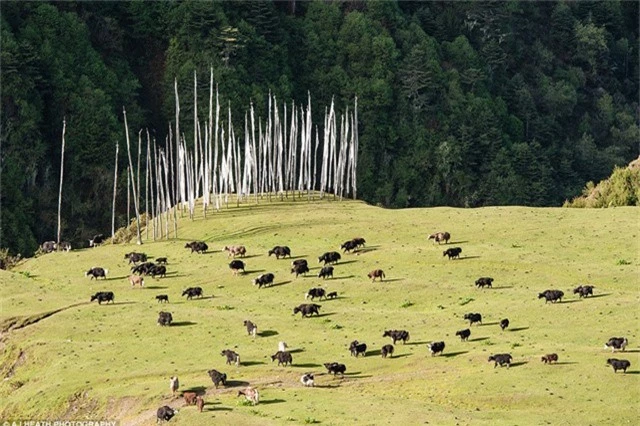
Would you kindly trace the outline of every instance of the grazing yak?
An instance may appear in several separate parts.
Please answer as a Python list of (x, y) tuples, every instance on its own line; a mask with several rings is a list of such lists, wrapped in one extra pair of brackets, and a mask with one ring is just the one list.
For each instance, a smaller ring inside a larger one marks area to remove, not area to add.
[(226, 349), (222, 351), (221, 350), (221, 355), (226, 357), (226, 364), (229, 365), (233, 363), (237, 366), (239, 366), (240, 362), (240, 355), (232, 350)]
[(98, 292), (91, 296), (91, 302), (95, 300), (97, 300), (100, 305), (103, 301), (107, 303), (109, 302), (114, 303), (114, 293), (110, 291), (106, 292)]
[(354, 241), (352, 240), (350, 240), (345, 242), (341, 245), (341, 249), (343, 249), (343, 253), (354, 251), (358, 248), (358, 244)]
[(176, 410), (166, 405), (157, 409), (157, 422), (169, 421), (170, 419), (174, 417), (174, 415), (178, 413), (178, 410)]
[(129, 264), (134, 263), (132, 264), (136, 264), (142, 262), (147, 262), (147, 255), (144, 253), (131, 252), (124, 255), (124, 258), (129, 260)]
[(41, 244), (41, 248), (42, 252), (46, 253), (50, 253), (56, 250), (56, 242), (54, 241), (46, 241)]
[(129, 281), (133, 289), (136, 285), (139, 285), (140, 287), (144, 287), (144, 279), (142, 276), (136, 275), (130, 275), (128, 278)]
[(324, 265), (337, 263), (341, 258), (341, 257), (340, 253), (336, 252), (326, 252), (318, 258), (319, 262), (319, 263), (324, 262)]
[(197, 396), (197, 393), (195, 392), (183, 392), (183, 397), (185, 401), (186, 405), (195, 405)]
[(169, 302), (169, 300), (168, 295), (163, 294), (161, 295), (156, 295), (155, 298), (159, 303), (162, 302), (170, 303)]
[(593, 295), (593, 290), (594, 286), (589, 285), (585, 285), (583, 286), (579, 286), (573, 290), (574, 295), (575, 294), (579, 294), (580, 299), (581, 298), (585, 298), (589, 296), (589, 295)]
[(310, 373), (307, 373), (303, 375), (300, 380), (304, 387), (313, 387), (314, 385), (314, 375)]
[(470, 325), (471, 327), (474, 323), (478, 323), (482, 324), (482, 318), (481, 314), (477, 313), (469, 313), (464, 315), (464, 320), (468, 320), (470, 321)]
[(303, 265), (308, 267), (308, 263), (306, 259), (296, 259), (291, 262), (291, 266), (294, 267), (298, 266), (299, 265)]
[(159, 311), (159, 316), (157, 322), (158, 325), (163, 326), (170, 326), (173, 320), (172, 315), (171, 313), (161, 311), (160, 313)]
[(509, 319), (505, 318), (500, 321), (500, 326), (502, 330), (505, 330), (509, 325)]
[(385, 358), (388, 356), (392, 357), (393, 355), (394, 350), (394, 346), (390, 344), (386, 344), (388, 345), (384, 345), (381, 349), (381, 355), (384, 359)]
[(306, 264), (295, 264), (291, 270), (291, 273), (295, 273), (296, 275), (296, 279), (300, 274), (306, 275), (309, 271), (308, 265)]
[(147, 275), (149, 275), (151, 270), (157, 266), (152, 262), (146, 262), (135, 266), (131, 268), (131, 272), (134, 274)]
[(274, 280), (275, 277), (273, 273), (265, 273), (267, 274), (263, 274), (252, 280), (253, 285), (258, 285), (259, 289), (263, 286), (269, 286), (273, 284)]
[(55, 249), (58, 250), (58, 249), (63, 251), (68, 252), (72, 249), (71, 243), (70, 243), (66, 241), (62, 241), (59, 245), (57, 244), (55, 245)]
[(463, 341), (467, 341), (471, 334), (471, 330), (469, 329), (463, 329), (465, 330), (460, 330), (456, 332), (455, 336), (460, 336), (462, 342)]
[(193, 297), (197, 297), (201, 298), (203, 295), (203, 291), (201, 287), (189, 287), (182, 292), (182, 296), (187, 296), (187, 300), (191, 300)]
[(216, 390), (221, 382), (223, 386), (226, 386), (227, 377), (226, 373), (221, 373), (218, 371), (214, 369), (212, 369), (207, 372), (210, 377), (216, 388)]
[(243, 261), (239, 260), (233, 260), (229, 263), (229, 267), (232, 271), (233, 275), (238, 275), (236, 274), (241, 270), (244, 275), (245, 271), (245, 264)]
[(478, 278), (475, 282), (475, 285), (480, 288), (484, 288), (486, 286), (491, 288), (492, 287), (492, 283), (494, 279), (490, 277), (480, 277), (482, 278)]
[(248, 387), (243, 390), (238, 391), (237, 397), (238, 396), (243, 395), (246, 399), (252, 403), (252, 405), (255, 405), (259, 403), (259, 393), (257, 389), (250, 387)]
[(168, 262), (167, 257), (160, 257), (155, 259), (157, 264), (161, 264), (166, 265)]
[(538, 298), (539, 299), (544, 298), (545, 300), (545, 304), (550, 301), (555, 304), (558, 301), (562, 302), (561, 301), (562, 297), (564, 297), (564, 292), (563, 292), (559, 290), (546, 290), (542, 293), (539, 293)]
[(606, 342), (604, 347), (605, 349), (610, 348), (613, 353), (616, 350), (620, 350), (625, 351), (626, 346), (628, 345), (628, 341), (627, 338), (619, 337), (612, 337)]
[(333, 299), (338, 297), (338, 293), (335, 291), (331, 292), (326, 295), (326, 298)]
[(302, 304), (292, 310), (294, 315), (298, 313), (299, 312), (301, 312), (303, 318), (309, 316), (310, 316), (315, 313), (315, 314), (319, 316), (319, 312), (318, 310), (321, 306), (322, 305), (312, 304)]
[(277, 353), (271, 356), (272, 362), (277, 359), (278, 361), (278, 366), (282, 365), (287, 366), (287, 363), (290, 367), (292, 364), (292, 356), (290, 352), (286, 351), (278, 351)]
[(85, 276), (91, 276), (91, 279), (102, 277), (106, 280), (106, 277), (109, 271), (105, 269), (100, 267), (93, 267), (85, 273)]
[(438, 353), (442, 354), (444, 350), (445, 346), (445, 342), (441, 341), (440, 342), (436, 342), (428, 343), (428, 346), (432, 356), (434, 356), (438, 354)]
[(313, 301), (316, 297), (320, 299), (324, 297), (326, 298), (326, 293), (324, 289), (320, 288), (311, 288), (305, 295), (305, 300), (309, 298)]
[(460, 254), (463, 250), (459, 247), (453, 247), (455, 248), (450, 248), (446, 250), (443, 252), (443, 256), (448, 256), (448, 259), (460, 258)]
[(496, 368), (499, 364), (501, 367), (505, 365), (509, 368), (512, 360), (512, 356), (509, 354), (497, 354), (489, 356), (488, 361), (490, 362), (494, 362), (494, 368)]
[(157, 274), (161, 277), (166, 277), (166, 267), (162, 265), (153, 265), (149, 270), (147, 274), (152, 276), (152, 278), (155, 278)]
[(243, 324), (246, 328), (248, 335), (253, 336), (254, 338), (256, 337), (258, 328), (257, 325), (252, 322), (248, 320), (244, 320)]
[(289, 247), (287, 246), (275, 246), (273, 249), (269, 250), (268, 254), (269, 258), (271, 255), (275, 255), (277, 260), (281, 257), (283, 258), (287, 256), (291, 257), (291, 251)]
[(613, 358), (611, 358), (607, 360), (607, 364), (612, 366), (614, 370), (614, 374), (615, 373), (619, 370), (623, 370), (624, 373), (626, 373), (626, 369), (630, 367), (631, 363), (627, 360), (621, 360)]
[(376, 278), (379, 278), (382, 283), (384, 277), (385, 278), (386, 278), (383, 270), (379, 269), (376, 269), (368, 273), (368, 276), (374, 283)]
[(331, 373), (335, 376), (337, 374), (341, 374), (342, 377), (346, 371), (346, 365), (335, 362), (331, 362), (333, 363), (325, 363), (323, 364), (329, 373)]
[(398, 340), (402, 340), (403, 344), (405, 344), (410, 338), (409, 332), (405, 330), (385, 330), (382, 337), (391, 337), (393, 341), (394, 346)]
[(169, 387), (172, 392), (172, 395), (175, 396), (175, 394), (177, 391), (179, 387), (179, 380), (177, 376), (172, 376), (170, 379)]
[(189, 248), (191, 249), (191, 253), (195, 252), (201, 254), (205, 253), (208, 249), (208, 245), (205, 242), (201, 241), (193, 241), (193, 242), (186, 243), (184, 248)]
[(90, 247), (94, 247), (99, 245), (103, 243), (106, 239), (104, 235), (102, 234), (98, 234), (93, 237), (93, 238), (89, 240), (89, 245)]
[(324, 279), (329, 278), (333, 278), (333, 274), (334, 268), (333, 266), (324, 266), (320, 271), (318, 274), (318, 278), (322, 278)]
[(437, 232), (430, 235), (429, 234), (428, 240), (429, 240), (433, 239), (435, 244), (436, 242), (439, 244), (444, 241), (446, 245), (447, 244), (451, 237), (449, 232)]
[(358, 357), (359, 355), (366, 356), (366, 352), (367, 346), (365, 343), (360, 343), (356, 340), (355, 340), (353, 341), (352, 341), (349, 347), (350, 352), (352, 356)]
[(237, 254), (238, 256), (243, 257), (246, 255), (246, 247), (241, 245), (237, 246), (225, 246), (223, 250), (228, 252), (228, 257), (232, 257), (235, 258)]
[(558, 355), (554, 353), (550, 354), (548, 354), (541, 357), (541, 361), (545, 363), (545, 364), (555, 362), (559, 361), (558, 360)]

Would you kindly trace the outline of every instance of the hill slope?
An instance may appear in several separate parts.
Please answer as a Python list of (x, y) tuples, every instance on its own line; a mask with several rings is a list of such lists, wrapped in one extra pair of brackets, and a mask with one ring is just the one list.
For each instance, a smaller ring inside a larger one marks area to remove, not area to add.
[[(384, 210), (357, 202), (306, 202), (298, 201), (233, 207), (205, 219), (181, 220), (178, 240), (123, 246), (106, 246), (32, 258), (11, 272), (0, 271), (2, 308), (1, 323), (15, 328), (2, 334), (2, 417), (119, 418), (125, 424), (154, 424), (156, 408), (166, 403), (180, 407), (183, 403), (168, 396), (168, 377), (178, 375), (184, 389), (207, 390), (205, 413), (184, 407), (172, 422), (176, 424), (211, 424), (212, 419), (229, 424), (276, 424), (317, 421), (326, 424), (418, 424), (537, 424), (562, 420), (571, 424), (598, 424), (631, 422), (640, 392), (638, 369), (638, 208), (588, 210), (516, 208)], [(147, 279), (145, 289), (131, 289), (126, 279), (130, 267), (122, 255), (133, 250), (169, 259), (167, 278)], [(345, 254), (335, 268), (334, 279), (323, 281), (315, 277), (319, 268), (316, 257), (355, 236), (366, 237), (367, 247), (357, 254)], [(303, 318), (292, 315), (292, 308), (304, 302), (304, 292), (316, 285), (339, 293), (339, 299), (319, 302), (321, 317)], [(625, 336), (631, 342), (626, 354), (615, 355), (633, 363), (626, 375), (614, 373), (604, 362), (612, 355), (601, 347), (612, 336)], [(289, 274), (290, 261), (266, 256), (274, 245), (290, 245), (294, 258), (307, 258), (313, 270), (306, 277)], [(230, 244), (247, 245), (247, 275), (232, 276), (223, 247)], [(441, 255), (445, 247), (426, 240), (429, 233), (440, 230), (452, 232), (451, 246), (463, 247), (462, 259), (450, 261)], [(381, 359), (379, 349), (391, 339), (381, 337), (384, 329), (408, 329), (411, 341), (397, 344), (393, 359)], [(235, 392), (247, 383), (259, 387), (263, 401), (256, 407), (241, 406)], [(293, 367), (278, 367), (269, 359), (282, 339), (293, 349)], [(484, 324), (472, 326), (470, 342), (461, 342), (454, 333), (469, 326), (462, 318), (466, 312), (481, 312)], [(495, 368), (486, 360), (489, 354), (511, 352), (515, 361), (511, 369)], [(116, 304), (100, 306), (88, 303), (90, 295), (100, 290), (114, 290)], [(536, 295), (547, 288), (566, 292), (562, 304), (544, 304)], [(343, 380), (324, 373), (323, 362), (345, 362), (348, 371)], [(276, 285), (258, 290), (249, 280), (266, 271), (276, 274)], [(230, 382), (216, 391), (205, 371), (213, 368), (227, 373)], [(348, 354), (348, 343), (356, 339), (368, 345), (368, 357), (355, 359)], [(201, 256), (184, 249), (185, 241), (207, 240), (211, 251)], [(573, 287), (586, 283), (595, 285), (595, 296), (582, 300), (570, 293)], [(241, 354), (241, 367), (227, 366), (219, 352), (227, 347)], [(95, 265), (109, 269), (107, 281), (90, 280), (83, 273)], [(179, 295), (188, 286), (202, 286), (205, 298), (187, 301)], [(160, 309), (172, 312), (176, 325), (167, 328), (155, 326)], [(425, 343), (442, 340), (447, 344), (443, 356), (431, 357)], [(477, 290), (473, 284), (480, 275), (494, 277), (494, 289)], [(303, 388), (298, 379), (306, 372), (315, 372), (317, 388)], [(247, 318), (258, 324), (260, 335), (252, 340), (241, 324)], [(386, 281), (372, 283), (365, 274), (376, 267), (385, 270)], [(540, 355), (559, 353), (559, 365), (542, 365)], [(168, 293), (171, 304), (158, 306), (154, 296)], [(512, 327), (503, 332), (496, 323), (508, 316)]]

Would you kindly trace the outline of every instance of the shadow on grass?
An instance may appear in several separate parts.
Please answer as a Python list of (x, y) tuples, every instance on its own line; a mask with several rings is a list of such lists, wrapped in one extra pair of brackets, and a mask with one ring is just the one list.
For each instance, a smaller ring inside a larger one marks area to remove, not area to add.
[[(632, 349), (628, 350), (622, 351), (622, 353), (639, 353), (640, 351), (640, 349)], [(618, 353), (620, 353), (619, 351)]]
[(464, 354), (468, 353), (470, 351), (459, 351), (457, 352), (443, 353), (441, 356), (448, 358), (453, 357)]
[(244, 362), (244, 361), (240, 363), (242, 366), (246, 366), (263, 365), (267, 363), (260, 361), (250, 361)]
[(295, 365), (291, 365), (296, 368), (318, 368), (322, 366), (320, 364), (312, 363), (304, 363), (300, 364), (296, 363)]
[(265, 337), (269, 337), (274, 336), (280, 334), (275, 330), (264, 330), (262, 331), (257, 333), (258, 336)]
[(293, 354), (294, 353), (299, 353), (304, 352), (304, 349), (298, 348), (297, 349), (289, 350), (289, 352)]
[(366, 247), (356, 250), (355, 253), (365, 253), (377, 250), (377, 248), (375, 247), (369, 246), (371, 247)]
[[(304, 258), (309, 256), (305, 254), (306, 255), (300, 255), (287, 257), (291, 260), (299, 259)], [(282, 258), (280, 259), (284, 259), (286, 258)]]
[(352, 263), (356, 263), (358, 261), (356, 260), (348, 260), (346, 261), (340, 261), (336, 264), (339, 265), (344, 265)]
[(335, 315), (337, 313), (331, 312), (329, 313), (323, 313), (316, 316), (318, 317), (323, 317)]
[(188, 321), (179, 321), (177, 322), (173, 322), (171, 323), (171, 327), (179, 327), (195, 325), (197, 324), (196, 322)]
[(260, 405), (270, 404), (274, 404), (286, 402), (285, 400), (281, 399), (273, 399), (269, 400), (260, 400)]
[[(204, 411), (210, 412), (225, 411), (233, 411), (233, 409), (228, 407), (221, 407), (217, 408), (213, 407), (214, 408), (208, 408)], [(205, 403), (205, 406), (209, 404), (210, 403)]]
[(518, 367), (524, 365), (528, 363), (528, 361), (522, 361), (520, 362), (512, 363), (510, 364), (510, 368), (513, 367)]
[(518, 327), (509, 329), (507, 330), (511, 332), (523, 331), (529, 329), (529, 327)]
[(505, 289), (509, 289), (514, 287), (512, 286), (494, 286), (496, 287), (491, 287), (491, 289), (496, 290)]
[(403, 281), (405, 279), (403, 278), (397, 278), (393, 279), (384, 279), (386, 280), (380, 282), (384, 283), (395, 282), (399, 281)]
[(562, 304), (573, 303), (582, 302), (582, 299), (574, 299), (570, 300), (565, 300), (557, 303)]
[(242, 257), (238, 257), (237, 259), (247, 259), (259, 257), (264, 256), (261, 254), (255, 254), (253, 255), (246, 255)]
[(353, 275), (349, 275), (347, 276), (335, 276), (331, 278), (333, 279), (348, 279), (356, 277)]
[(341, 387), (338, 385), (316, 385), (313, 387), (318, 388), (325, 388), (329, 389)]
[(579, 364), (576, 362), (568, 362), (564, 361), (566, 362), (558, 362), (551, 364), (554, 365), (564, 365)]
[(258, 270), (247, 270), (243, 273), (246, 275), (247, 274), (253, 274), (263, 272), (265, 272), (265, 269), (260, 269)]
[(500, 323), (498, 322), (488, 322), (490, 323), (485, 323), (478, 325), (481, 326), (488, 326), (497, 325)]
[(345, 378), (352, 379), (358, 379), (374, 377), (371, 375), (350, 375), (346, 373), (345, 374)]
[(237, 380), (230, 380), (226, 382), (226, 386), (227, 388), (232, 387), (239, 387), (243, 386), (244, 387), (249, 386), (249, 382)]
[[(446, 247), (447, 245), (464, 244), (469, 242), (467, 241), (453, 241), (451, 242), (450, 242), (444, 245), (443, 247)], [(438, 245), (441, 246), (443, 245)]]
[(289, 280), (287, 281), (285, 281), (277, 283), (272, 284), (266, 288), (268, 288), (275, 287), (284, 285), (289, 284), (293, 281)]
[(121, 302), (107, 303), (110, 305), (124, 305), (135, 304), (136, 302), (129, 301), (127, 302)]
[(424, 345), (430, 342), (423, 341), (419, 341), (417, 342), (410, 342), (405, 344), (408, 345)]
[(206, 387), (204, 386), (193, 386), (195, 387), (190, 387), (182, 390), (182, 394), (184, 394), (184, 392), (194, 392), (198, 395), (204, 395), (206, 392)]
[(379, 348), (378, 350), (374, 350), (368, 351), (366, 352), (366, 356), (381, 356), (381, 351)]
[(212, 295), (208, 296), (198, 297), (197, 298), (187, 299), (189, 301), (206, 300), (210, 299), (214, 299), (214, 296)]
[(598, 294), (590, 296), (583, 299), (589, 299), (594, 298), (605, 297), (611, 295), (611, 293), (601, 293), (603, 294)]
[(637, 371), (629, 371), (625, 373), (622, 374), (636, 375), (640, 374), (640, 370), (635, 370)]
[(490, 338), (488, 337), (477, 337), (479, 338), (469, 339), (470, 342), (481, 341), (487, 340)]
[(410, 353), (405, 353), (403, 354), (394, 354), (393, 356), (389, 356), (389, 357), (394, 358), (401, 358), (406, 357), (414, 355)]
[(151, 290), (160, 289), (165, 289), (170, 288), (167, 286), (148, 286), (144, 288)]
[(459, 260), (463, 260), (472, 259), (480, 258), (482, 256), (466, 256), (458, 258)]

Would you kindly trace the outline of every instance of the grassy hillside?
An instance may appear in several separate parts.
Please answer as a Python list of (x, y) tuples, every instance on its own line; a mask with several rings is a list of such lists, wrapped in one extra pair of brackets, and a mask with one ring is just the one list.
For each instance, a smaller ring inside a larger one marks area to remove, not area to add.
[[(178, 375), (183, 389), (207, 390), (205, 413), (184, 406), (171, 423), (194, 425), (212, 423), (252, 425), (309, 423), (332, 424), (556, 424), (619, 424), (635, 422), (640, 394), (638, 259), (638, 209), (629, 207), (597, 210), (509, 208), (384, 210), (358, 202), (298, 201), (231, 207), (207, 218), (180, 221), (178, 240), (101, 247), (47, 255), (26, 261), (11, 272), (0, 271), (3, 329), (3, 345), (0, 418), (32, 417), (99, 418), (121, 419), (124, 424), (154, 424), (156, 408), (164, 404), (180, 407), (183, 400), (170, 400), (167, 378)], [(131, 289), (126, 277), (130, 268), (123, 254), (134, 250), (169, 259), (167, 278), (147, 279), (145, 289)], [(343, 255), (332, 280), (319, 281), (317, 256), (358, 235), (367, 239), (367, 247), (359, 253)], [(317, 285), (339, 293), (339, 299), (317, 302), (322, 305), (320, 317), (304, 318), (292, 315), (292, 308), (304, 302), (304, 292)], [(631, 360), (632, 369), (616, 374), (604, 363), (611, 355), (602, 345), (613, 335), (629, 338), (628, 352), (614, 356)], [(290, 245), (294, 258), (307, 258), (314, 269), (308, 276), (295, 279), (289, 272), (290, 261), (266, 256), (273, 245)], [(232, 276), (223, 246), (243, 243), (247, 248), (247, 275)], [(384, 329), (408, 329), (412, 339), (405, 345), (399, 342), (393, 359), (381, 359), (379, 349), (391, 339), (381, 337)], [(426, 240), (429, 233), (445, 229), (453, 235), (449, 246), (463, 247), (462, 259), (451, 261), (441, 255), (445, 248)], [(293, 367), (278, 367), (269, 359), (282, 339), (293, 349)], [(263, 401), (255, 407), (241, 405), (236, 391), (247, 383), (258, 387)], [(461, 317), (468, 312), (482, 313), (484, 325), (473, 325), (470, 342), (461, 342), (454, 333), (469, 326)], [(567, 295), (561, 304), (546, 304), (536, 296), (546, 289), (561, 289)], [(115, 305), (88, 304), (91, 293), (102, 290), (115, 291)], [(515, 358), (512, 368), (495, 368), (487, 356), (508, 351)], [(276, 274), (276, 286), (259, 290), (250, 280), (264, 271)], [(211, 367), (227, 373), (231, 383), (216, 390), (206, 373)], [(345, 362), (348, 374), (342, 379), (324, 373), (323, 362)], [(201, 256), (183, 248), (186, 241), (207, 240), (211, 251)], [(355, 339), (369, 346), (367, 358), (350, 357), (347, 345)], [(206, 297), (188, 302), (179, 295), (187, 286), (202, 286)], [(241, 355), (241, 367), (226, 366), (220, 351), (229, 347)], [(586, 283), (595, 285), (595, 296), (580, 301), (571, 288)], [(83, 273), (95, 265), (109, 269), (107, 281), (90, 280)], [(176, 325), (167, 328), (155, 326), (160, 309), (171, 311)], [(431, 357), (425, 343), (443, 340), (447, 344), (443, 356)], [(494, 289), (477, 290), (473, 284), (480, 275), (494, 277)], [(298, 379), (306, 372), (315, 372), (317, 388), (303, 388)], [(241, 324), (246, 318), (258, 324), (260, 334), (254, 341)], [(384, 269), (387, 280), (373, 283), (365, 275), (374, 268)], [(557, 365), (542, 365), (539, 356), (554, 352), (561, 358)], [(153, 297), (166, 292), (172, 303), (160, 307)], [(497, 322), (506, 316), (512, 323), (503, 333)]]

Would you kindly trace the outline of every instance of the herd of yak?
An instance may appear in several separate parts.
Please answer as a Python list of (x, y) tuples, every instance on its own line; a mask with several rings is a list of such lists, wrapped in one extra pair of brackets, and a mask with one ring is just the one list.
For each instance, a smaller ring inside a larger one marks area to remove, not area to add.
[[(166, 277), (167, 257), (157, 257), (154, 262), (149, 262), (146, 253), (125, 253), (125, 258), (133, 265), (128, 280), (133, 287), (137, 286), (144, 287), (144, 276)], [(320, 255), (318, 261), (323, 264), (317, 276), (323, 279), (333, 278), (334, 265), (341, 261), (342, 256), (339, 252), (333, 251)], [(244, 246), (225, 246), (223, 250), (227, 252), (231, 259), (229, 266), (234, 275), (245, 273), (245, 263), (235, 257), (244, 257), (247, 251)], [(382, 358), (393, 357), (394, 347), (397, 341), (407, 342), (411, 336), (407, 330), (385, 330), (383, 336), (392, 338), (393, 344), (384, 345), (380, 351)], [(285, 342), (280, 342), (277, 353), (272, 356), (272, 361), (278, 360), (278, 365), (291, 365), (293, 360)], [(302, 317), (310, 317), (319, 314), (320, 305), (313, 303), (305, 303), (295, 307), (293, 313), (301, 313)], [(342, 254), (355, 252), (364, 247), (366, 242), (364, 238), (354, 238), (341, 244)], [(510, 367), (513, 357), (509, 352), (489, 355), (488, 361), (494, 363), (494, 368), (498, 366)], [(297, 277), (310, 272), (309, 265), (306, 259), (294, 259), (291, 264), (291, 273)], [(318, 287), (308, 290), (305, 299), (332, 299), (338, 296), (337, 292), (326, 293), (323, 288)], [(609, 348), (613, 351), (624, 351), (628, 343), (627, 337), (612, 337), (605, 344), (605, 348)], [(561, 302), (565, 294), (559, 290), (547, 290), (538, 294), (538, 298), (553, 303)], [(265, 273), (253, 279), (252, 283), (260, 288), (273, 285), (275, 278), (274, 273)], [(346, 365), (336, 362), (324, 363), (327, 373), (343, 377), (346, 371)], [(366, 356), (367, 345), (354, 339), (348, 348), (353, 357)], [(238, 396), (243, 395), (253, 406), (259, 402), (259, 393), (256, 388), (248, 387), (238, 392)], [(631, 363), (624, 359), (610, 358), (606, 361), (616, 373), (619, 369), (626, 373)], [(113, 302), (115, 297), (113, 291), (100, 291), (91, 296), (91, 301), (97, 300), (99, 304)], [(273, 255), (278, 259), (291, 257), (291, 249), (287, 246), (276, 246), (267, 252), (269, 257)], [(183, 392), (187, 405), (196, 405), (201, 412), (204, 404), (202, 397), (192, 392)], [(168, 421), (179, 411), (166, 405), (157, 410), (158, 421)], [(193, 253), (205, 253), (210, 249), (205, 241), (193, 241), (184, 246)], [(227, 375), (216, 370), (209, 370), (208, 373), (216, 388), (221, 384), (226, 385)], [(593, 295), (594, 285), (582, 285), (574, 289), (573, 293), (584, 299)], [(93, 267), (84, 274), (92, 279), (106, 278), (108, 270), (101, 267)], [(448, 244), (451, 236), (448, 232), (439, 232), (429, 235), (428, 239), (440, 244)], [(189, 287), (181, 293), (189, 299), (204, 297), (202, 287)], [(156, 324), (163, 326), (170, 326), (174, 320), (170, 312), (160, 311)], [(221, 354), (227, 358), (227, 364), (240, 365), (240, 355), (226, 348)], [(445, 347), (445, 341), (427, 343), (432, 356), (443, 354)], [(474, 284), (481, 289), (492, 287), (494, 279), (490, 277), (479, 277)], [(463, 316), (470, 326), (476, 323), (482, 324), (482, 315), (478, 313), (468, 313)], [(453, 246), (442, 253), (451, 260), (459, 258), (463, 249)], [(368, 273), (368, 278), (373, 281), (386, 279), (383, 269), (375, 269)], [(312, 373), (305, 373), (300, 380), (303, 386), (314, 386), (314, 377)], [(256, 336), (258, 326), (246, 319), (244, 324), (249, 335)], [(558, 362), (558, 354), (552, 353), (542, 356), (541, 361), (545, 363)], [(464, 341), (468, 340), (472, 331), (468, 328), (454, 333)], [(177, 377), (171, 377), (170, 388), (175, 395), (179, 385)], [(98, 246), (104, 239), (101, 234), (90, 240), (90, 247)], [(42, 247), (44, 252), (49, 252), (59, 248), (50, 242), (45, 242)], [(160, 294), (155, 297), (159, 303), (169, 303), (169, 295)], [(505, 318), (500, 321), (500, 326), (503, 330), (509, 327), (509, 319)], [(70, 250), (70, 246), (64, 245), (66, 251)]]

